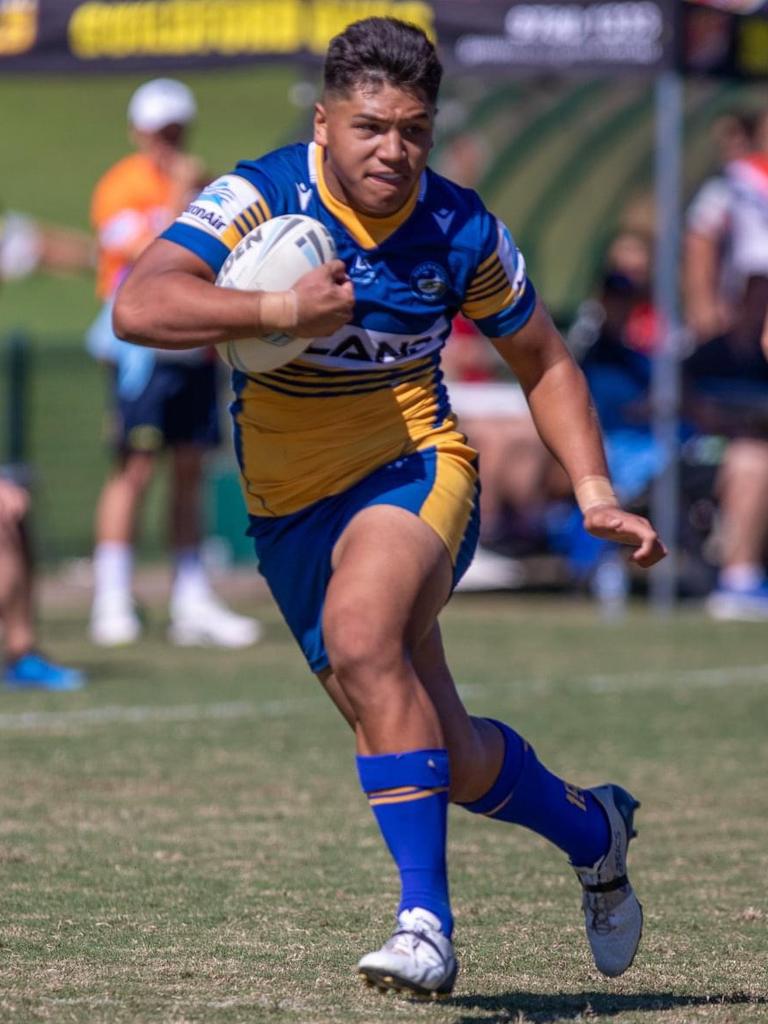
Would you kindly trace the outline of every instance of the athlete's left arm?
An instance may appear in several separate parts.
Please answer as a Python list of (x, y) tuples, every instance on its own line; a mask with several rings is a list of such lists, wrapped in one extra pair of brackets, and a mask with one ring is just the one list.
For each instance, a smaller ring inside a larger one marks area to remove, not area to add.
[(584, 527), (595, 536), (634, 547), (631, 558), (642, 567), (650, 567), (664, 557), (666, 550), (649, 521), (620, 507), (611, 489), (598, 418), (590, 397), (586, 381), (543, 305), (538, 301), (535, 309), (523, 327), (512, 335), (492, 340), (494, 346), (518, 379), (526, 395), (536, 427), (544, 443), (563, 466), (569, 476), (584, 516)]

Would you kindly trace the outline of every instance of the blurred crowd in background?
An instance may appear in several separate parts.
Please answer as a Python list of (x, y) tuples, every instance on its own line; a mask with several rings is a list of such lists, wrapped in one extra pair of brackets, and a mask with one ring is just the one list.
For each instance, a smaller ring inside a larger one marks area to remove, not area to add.
[[(107, 368), (114, 462), (99, 499), (94, 522), (92, 641), (105, 647), (137, 641), (143, 628), (133, 596), (134, 549), (144, 496), (164, 451), (170, 451), (169, 545), (173, 562), (169, 638), (174, 643), (246, 647), (259, 639), (259, 624), (226, 608), (212, 590), (200, 551), (204, 533), (201, 497), (207, 453), (220, 443), (218, 402), (226, 399), (224, 372), (209, 352), (172, 358), (120, 343), (111, 332), (109, 302), (131, 262), (213, 175), (186, 151), (186, 129), (196, 115), (194, 95), (181, 84), (155, 79), (132, 95), (128, 118), (132, 152), (91, 187), (93, 234), (39, 222), (22, 211), (3, 211), (0, 221), (0, 280), (8, 283), (39, 272), (97, 274), (103, 311), (88, 331), (88, 348)], [(703, 600), (714, 618), (768, 619), (768, 360), (764, 338), (768, 303), (768, 112), (736, 109), (711, 123), (713, 173), (700, 186), (686, 210), (680, 280), (685, 327), (679, 452), (681, 489), (679, 594)], [(480, 453), (482, 532), (477, 556), (460, 589), (480, 591), (551, 587), (592, 594), (606, 617), (620, 615), (636, 582), (619, 550), (585, 533), (565, 475), (538, 438), (521, 391), (489, 344), (469, 321), (458, 317), (445, 351), (444, 368), (455, 410), (468, 437)], [(654, 435), (651, 402), (652, 360), (665, 330), (653, 303), (655, 230), (653, 215), (622, 220), (604, 254), (601, 272), (570, 323), (560, 325), (588, 379), (603, 428), (610, 467), (620, 499), (630, 508), (647, 510), (653, 480), (664, 470), (665, 450)], [(5, 620), (5, 684), (76, 690), (83, 675), (42, 655), (35, 632), (28, 530), (24, 527), (29, 501), (28, 484), (15, 466), (0, 478), (0, 615)], [(460, 184), (477, 185), (483, 156), (459, 135), (443, 158)]]
[[(768, 299), (768, 112), (736, 111), (717, 117), (711, 130), (716, 169), (701, 185), (686, 211), (680, 282), (684, 316), (680, 450), (681, 505), (679, 590), (683, 596), (705, 597), (707, 610), (715, 619), (768, 619), (766, 560), (768, 540), (768, 345), (764, 339)], [(619, 613), (633, 582), (621, 553), (584, 532), (564, 475), (537, 437), (520, 390), (512, 380), (503, 381), (503, 364), (469, 322), (459, 318), (445, 355), (454, 406), (482, 459), (483, 521), (479, 553), (461, 586), (478, 590), (519, 586), (538, 581), (539, 556), (559, 554), (564, 584), (593, 592), (607, 615)], [(572, 352), (587, 376), (602, 425), (610, 468), (619, 496), (628, 507), (647, 509), (654, 479), (664, 470), (665, 451), (654, 435), (651, 396), (652, 359), (665, 331), (653, 303), (655, 239), (653, 217), (621, 225), (604, 255), (601, 273), (565, 331)]]

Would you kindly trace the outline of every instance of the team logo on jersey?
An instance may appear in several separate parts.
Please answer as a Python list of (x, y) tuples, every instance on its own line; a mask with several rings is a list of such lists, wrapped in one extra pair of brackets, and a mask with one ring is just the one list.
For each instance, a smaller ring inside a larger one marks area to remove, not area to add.
[(296, 186), (300, 207), (303, 213), (306, 211), (311, 200), (312, 196), (312, 190), (304, 183), (299, 181)]
[(428, 302), (436, 302), (444, 295), (448, 288), (449, 282), (446, 270), (439, 264), (429, 261), (418, 264), (411, 274), (409, 283), (413, 293)]
[(375, 280), (376, 272), (368, 260), (362, 256), (358, 254), (355, 258), (349, 272), (350, 277), (357, 283), (364, 285), (370, 284)]
[(446, 234), (449, 230), (455, 214), (455, 210), (450, 210), (446, 208), (443, 208), (438, 211), (433, 211), (433, 217), (443, 233)]

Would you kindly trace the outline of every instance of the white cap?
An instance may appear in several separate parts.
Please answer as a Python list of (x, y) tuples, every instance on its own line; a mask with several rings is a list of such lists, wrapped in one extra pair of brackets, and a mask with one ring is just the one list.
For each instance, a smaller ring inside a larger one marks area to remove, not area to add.
[(195, 118), (197, 111), (195, 99), (190, 89), (182, 83), (174, 79), (159, 78), (144, 83), (133, 93), (128, 108), (128, 121), (136, 130), (151, 133), (155, 133), (172, 124), (186, 124)]

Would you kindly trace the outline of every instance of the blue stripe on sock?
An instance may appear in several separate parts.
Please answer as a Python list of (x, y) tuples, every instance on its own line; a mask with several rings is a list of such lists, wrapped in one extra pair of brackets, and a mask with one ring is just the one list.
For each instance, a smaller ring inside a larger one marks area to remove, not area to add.
[(416, 907), (423, 907), (438, 916), (445, 935), (451, 936), (453, 925), (447, 878), (446, 855), (448, 790), (450, 775), (447, 751), (440, 749), (426, 749), (404, 753), (358, 757), (357, 762), (362, 788), (370, 798), (386, 799), (386, 791), (413, 787), (413, 792), (398, 793), (396, 802), (375, 802), (371, 808), (400, 874), (401, 896), (398, 912)]

